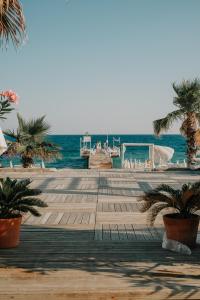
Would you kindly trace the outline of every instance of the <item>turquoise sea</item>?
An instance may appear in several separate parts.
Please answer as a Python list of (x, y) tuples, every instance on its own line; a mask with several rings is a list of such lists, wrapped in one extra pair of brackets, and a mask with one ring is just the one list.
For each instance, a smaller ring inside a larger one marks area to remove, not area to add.
[[(81, 135), (52, 135), (48, 137), (51, 141), (59, 145), (62, 149), (62, 154), (63, 158), (55, 162), (49, 163), (45, 163), (46, 167), (65, 168), (87, 168), (87, 163), (86, 159), (80, 157), (80, 141)], [(110, 146), (112, 143), (113, 137), (120, 138), (121, 143), (125, 142), (146, 143), (153, 143), (159, 145), (163, 145), (171, 147), (175, 149), (175, 153), (172, 162), (181, 161), (185, 158), (185, 152), (186, 146), (185, 139), (180, 135), (164, 135), (157, 139), (154, 135), (109, 135), (108, 138)], [(125, 158), (134, 158), (143, 160), (148, 158), (148, 147), (142, 147), (140, 148), (127, 148), (125, 154)], [(95, 145), (96, 142), (100, 141), (103, 143), (106, 141), (107, 135), (92, 135), (92, 145)], [(3, 166), (9, 166), (9, 160), (4, 158), (0, 160)], [(117, 167), (119, 166), (119, 159), (114, 160), (114, 166)], [(14, 159), (13, 162), (14, 164), (19, 163), (19, 160)]]

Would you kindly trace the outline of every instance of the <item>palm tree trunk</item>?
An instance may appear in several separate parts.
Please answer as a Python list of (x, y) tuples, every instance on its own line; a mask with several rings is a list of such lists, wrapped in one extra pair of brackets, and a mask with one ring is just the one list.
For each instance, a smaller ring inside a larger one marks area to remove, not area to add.
[(186, 124), (187, 124), (186, 134), (187, 138), (187, 164), (188, 168), (192, 168), (193, 165), (195, 161), (197, 151), (197, 147), (195, 138), (195, 134), (198, 128), (197, 125), (196, 114), (191, 112), (187, 114)]

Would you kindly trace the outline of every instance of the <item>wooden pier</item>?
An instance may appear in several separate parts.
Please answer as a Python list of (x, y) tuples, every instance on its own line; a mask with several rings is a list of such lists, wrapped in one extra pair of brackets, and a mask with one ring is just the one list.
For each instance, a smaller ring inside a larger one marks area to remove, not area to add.
[(98, 150), (94, 153), (91, 152), (88, 159), (88, 168), (91, 169), (111, 169), (112, 167), (112, 159), (109, 153), (106, 153), (106, 152), (102, 150)]

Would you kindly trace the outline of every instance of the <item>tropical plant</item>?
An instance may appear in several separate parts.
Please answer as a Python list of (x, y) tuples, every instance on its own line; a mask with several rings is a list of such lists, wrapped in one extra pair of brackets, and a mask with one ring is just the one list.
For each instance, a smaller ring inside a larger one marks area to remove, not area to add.
[(4, 116), (14, 110), (14, 108), (12, 106), (13, 103), (16, 104), (18, 103), (18, 98), (19, 98), (16, 93), (10, 90), (11, 91), (0, 92), (0, 118), (1, 120), (5, 120), (7, 118)]
[(167, 116), (161, 119), (155, 120), (153, 123), (154, 129), (154, 133), (159, 136), (161, 132), (168, 131), (169, 129), (175, 121), (179, 120), (183, 121), (180, 130), (181, 134), (186, 137), (187, 145), (187, 164), (190, 168), (195, 162), (197, 147), (195, 138), (195, 134), (196, 134), (199, 126), (200, 116), (200, 79), (195, 79), (191, 81), (189, 80), (184, 80), (179, 84), (173, 83), (173, 88), (176, 94), (172, 103), (178, 108), (167, 115)]
[(47, 204), (37, 197), (36, 196), (40, 195), (41, 191), (37, 189), (33, 189), (29, 187), (30, 183), (31, 183), (30, 179), (17, 180), (15, 179), (5, 178), (7, 179), (0, 179), (0, 219), (6, 219), (18, 217), (25, 213), (29, 212), (36, 217), (41, 215), (35, 207), (47, 207)]
[(145, 194), (142, 198), (142, 203), (140, 209), (141, 212), (148, 212), (147, 216), (148, 224), (153, 225), (158, 214), (163, 210), (168, 208), (175, 213), (179, 214), (179, 218), (190, 218), (196, 211), (200, 209), (200, 180), (199, 182), (184, 184), (182, 185), (181, 189), (176, 189), (166, 184), (161, 184), (156, 188), (152, 190), (145, 192)]
[(22, 6), (19, 0), (0, 0), (0, 45), (3, 46), (8, 44), (10, 40), (11, 40), (14, 45), (17, 46), (23, 41), (25, 34), (25, 18), (24, 18)]
[(29, 121), (24, 120), (19, 114), (17, 114), (18, 122), (18, 127), (16, 131), (7, 130), (3, 133), (12, 139), (8, 143), (8, 149), (5, 154), (6, 155), (11, 157), (14, 156), (20, 156), (24, 168), (29, 167), (34, 164), (34, 159), (38, 158), (47, 161), (52, 161), (61, 157), (60, 152), (60, 148), (53, 143), (49, 142), (46, 138), (46, 136), (50, 128), (49, 124), (45, 123), (45, 116), (36, 119), (32, 119)]

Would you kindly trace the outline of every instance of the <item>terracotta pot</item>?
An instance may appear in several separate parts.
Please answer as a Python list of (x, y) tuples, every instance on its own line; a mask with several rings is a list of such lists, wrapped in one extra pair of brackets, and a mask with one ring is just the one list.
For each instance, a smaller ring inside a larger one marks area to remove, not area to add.
[(20, 227), (22, 219), (22, 217), (18, 217), (16, 218), (4, 219), (0, 219), (0, 248), (12, 248), (16, 247), (19, 243)]
[(180, 214), (168, 214), (163, 216), (164, 226), (165, 224), (166, 234), (167, 238), (173, 240), (178, 241), (190, 247), (190, 248), (194, 248), (196, 245), (197, 234), (198, 230), (199, 222), (200, 217), (196, 215), (193, 215), (189, 218), (180, 218)]

